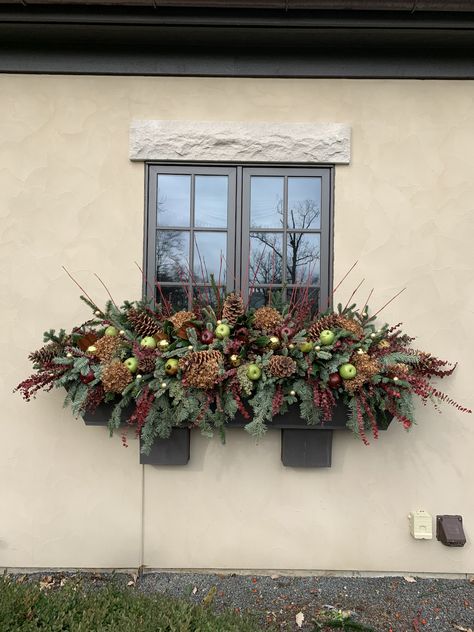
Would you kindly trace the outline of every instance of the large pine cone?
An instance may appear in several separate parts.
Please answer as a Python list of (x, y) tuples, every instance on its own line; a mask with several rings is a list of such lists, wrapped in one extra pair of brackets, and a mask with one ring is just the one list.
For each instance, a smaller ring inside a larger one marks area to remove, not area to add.
[(274, 330), (282, 323), (283, 319), (282, 315), (274, 308), (269, 306), (265, 306), (257, 309), (254, 314), (253, 325), (256, 329), (269, 332)]
[(51, 363), (54, 358), (62, 356), (64, 352), (63, 348), (59, 343), (50, 342), (39, 349), (29, 354), (28, 358), (35, 364), (42, 365), (46, 364)]
[(161, 330), (160, 322), (147, 311), (142, 309), (131, 308), (127, 313), (127, 317), (134, 330), (140, 337), (153, 336)]
[(98, 357), (103, 364), (109, 364), (113, 359), (119, 355), (121, 347), (123, 346), (123, 340), (118, 336), (104, 336), (93, 343), (96, 348), (94, 355)]
[(108, 392), (121, 393), (132, 380), (132, 375), (125, 365), (119, 361), (115, 361), (105, 366), (102, 372), (101, 379), (104, 391)]
[(295, 361), (291, 358), (289, 356), (273, 355), (269, 361), (268, 367), (271, 375), (278, 378), (282, 378), (289, 377), (295, 373), (297, 366)]
[(245, 313), (244, 304), (242, 297), (233, 293), (227, 296), (224, 302), (222, 313), (223, 320), (225, 318), (230, 325), (234, 327), (239, 317)]
[(168, 319), (178, 331), (181, 329), (191, 321), (195, 319), (195, 313), (188, 311), (182, 310), (177, 312), (172, 316)]
[(183, 373), (186, 383), (190, 386), (202, 389), (209, 389), (215, 386), (219, 376), (219, 370), (223, 362), (223, 356), (219, 351), (213, 350), (191, 352), (179, 360), (179, 365)]

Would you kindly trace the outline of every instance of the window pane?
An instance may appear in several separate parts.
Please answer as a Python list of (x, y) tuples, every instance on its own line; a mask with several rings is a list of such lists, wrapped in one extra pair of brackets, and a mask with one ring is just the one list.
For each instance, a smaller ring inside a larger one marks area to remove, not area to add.
[(161, 286), (161, 293), (157, 288), (156, 293), (156, 302), (161, 304), (163, 301), (162, 295), (169, 302), (175, 311), (188, 309), (188, 295), (186, 291), (183, 287), (177, 287)]
[(250, 283), (265, 283), (269, 284), (282, 283), (282, 262), (283, 242), (281, 233), (259, 233), (255, 232), (250, 234), (250, 246), (249, 277)]
[(190, 226), (190, 202), (191, 176), (187, 175), (170, 175), (158, 174), (157, 193), (157, 222), (158, 226)]
[(268, 177), (252, 176), (250, 187), (250, 224), (251, 228), (283, 228), (283, 189), (284, 179), (281, 177)]
[(287, 288), (287, 300), (294, 306), (296, 310), (300, 309), (307, 310), (311, 317), (315, 315), (319, 308), (320, 288), (315, 288), (308, 287), (304, 288)]
[(287, 243), (286, 280), (288, 284), (297, 284), (301, 283), (318, 284), (320, 275), (320, 234), (287, 233)]
[[(209, 305), (216, 309), (217, 306), (217, 298), (215, 293), (213, 289), (209, 286), (205, 287), (195, 286), (193, 288), (193, 299), (198, 305), (205, 306)], [(221, 304), (225, 297), (225, 287), (219, 285), (221, 300)]]
[(195, 176), (195, 226), (202, 227), (210, 227), (214, 228), (227, 227), (228, 201), (228, 176)]
[(197, 282), (210, 282), (210, 275), (213, 274), (216, 283), (221, 283), (225, 282), (226, 270), (226, 258), (227, 234), (223, 232), (194, 232), (194, 251), (193, 255), (194, 271), (194, 280)]
[(313, 229), (320, 229), (321, 192), (321, 179), (314, 177), (288, 177), (288, 228)]
[(278, 309), (281, 307), (284, 301), (283, 290), (280, 288), (271, 288), (251, 287), (249, 291), (250, 298), (249, 303), (250, 307), (258, 308), (270, 304)]
[(156, 244), (156, 277), (157, 281), (178, 282), (189, 278), (189, 233), (184, 231), (157, 231)]

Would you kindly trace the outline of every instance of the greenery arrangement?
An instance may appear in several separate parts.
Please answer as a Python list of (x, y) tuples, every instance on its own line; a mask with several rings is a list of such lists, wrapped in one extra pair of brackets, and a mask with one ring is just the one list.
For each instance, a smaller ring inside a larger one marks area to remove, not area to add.
[(225, 424), (239, 416), (247, 421), (246, 430), (256, 437), (263, 435), (275, 416), (287, 412), (290, 406), (298, 404), (300, 417), (309, 425), (322, 424), (331, 420), (334, 408), (341, 399), (348, 409), (347, 425), (367, 444), (369, 433), (376, 439), (383, 420), (395, 418), (408, 430), (414, 423), (414, 398), (448, 403), (465, 412), (471, 412), (439, 390), (431, 380), (450, 375), (456, 366), (410, 347), (413, 340), (396, 326), (376, 326), (376, 315), (371, 315), (366, 304), (359, 310), (355, 304), (314, 315), (309, 300), (290, 300), (286, 305), (270, 305), (249, 309), (240, 295), (232, 293), (225, 297), (215, 288), (215, 293), (196, 303), (192, 311), (174, 311), (166, 300), (152, 306), (143, 302), (126, 302), (120, 308), (111, 299), (102, 311), (89, 297), (81, 296), (93, 311), (93, 318), (69, 332), (50, 330), (44, 334), (44, 346), (30, 354), (35, 373), (16, 387), (28, 402), (41, 388), (66, 387), (66, 402), (77, 416), (108, 403), (111, 411), (109, 425), (111, 431), (120, 427), (124, 417), (141, 437), (144, 451), (149, 451), (156, 437), (168, 437), (173, 427), (183, 425), (199, 428), (210, 437), (216, 429), (224, 437)]

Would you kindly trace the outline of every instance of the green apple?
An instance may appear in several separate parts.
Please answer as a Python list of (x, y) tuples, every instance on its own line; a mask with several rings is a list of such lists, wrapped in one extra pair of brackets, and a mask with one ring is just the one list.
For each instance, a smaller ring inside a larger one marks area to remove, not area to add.
[(253, 381), (257, 381), (261, 376), (261, 370), (259, 366), (255, 364), (249, 364), (246, 372), (247, 378)]
[(140, 345), (146, 348), (153, 349), (157, 347), (156, 339), (151, 336), (146, 336), (141, 340)]
[(304, 353), (308, 353), (312, 350), (314, 346), (313, 342), (309, 341), (304, 341), (298, 345), (299, 350)]
[(348, 380), (353, 379), (355, 378), (357, 374), (357, 370), (355, 366), (353, 364), (349, 363), (345, 363), (339, 367), (339, 374), (343, 379)]
[(230, 328), (227, 324), (223, 323), (220, 323), (215, 329), (215, 334), (217, 338), (221, 340), (229, 337), (230, 335)]
[(131, 373), (135, 373), (137, 371), (138, 367), (138, 360), (136, 357), (132, 356), (124, 361), (124, 363), (123, 363)]
[(165, 366), (165, 371), (167, 374), (172, 376), (177, 374), (178, 370), (179, 364), (178, 360), (175, 358), (169, 358), (166, 363)]
[(108, 326), (105, 331), (104, 335), (107, 336), (117, 336), (119, 332), (118, 331), (116, 327), (112, 326)]
[(330, 345), (334, 342), (335, 338), (335, 334), (332, 331), (328, 330), (323, 330), (320, 334), (319, 339), (321, 344), (324, 345)]

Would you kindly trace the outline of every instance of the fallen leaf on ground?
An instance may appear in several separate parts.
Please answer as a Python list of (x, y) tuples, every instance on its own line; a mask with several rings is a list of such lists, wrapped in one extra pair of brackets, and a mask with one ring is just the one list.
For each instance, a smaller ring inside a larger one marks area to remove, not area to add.
[(456, 624), (452, 624), (454, 629), (459, 631), (460, 632), (473, 632), (472, 628), (466, 628), (462, 626)]
[(414, 577), (410, 576), (404, 576), (404, 580), (409, 583), (416, 583), (417, 580)]
[(46, 576), (42, 578), (42, 579), (39, 583), (40, 590), (44, 590), (52, 588), (54, 584), (54, 580), (52, 576)]
[(212, 603), (214, 599), (217, 592), (217, 588), (215, 585), (210, 588), (208, 592), (202, 601), (203, 605), (208, 606)]
[(297, 613), (295, 617), (295, 621), (298, 627), (301, 628), (303, 624), (304, 620), (304, 615), (301, 611)]
[(193, 595), (197, 593), (198, 590), (196, 586), (194, 586), (193, 590), (192, 588), (192, 593)]
[(279, 579), (280, 576), (275, 574), (276, 575), (271, 575), (271, 579), (274, 580)]

